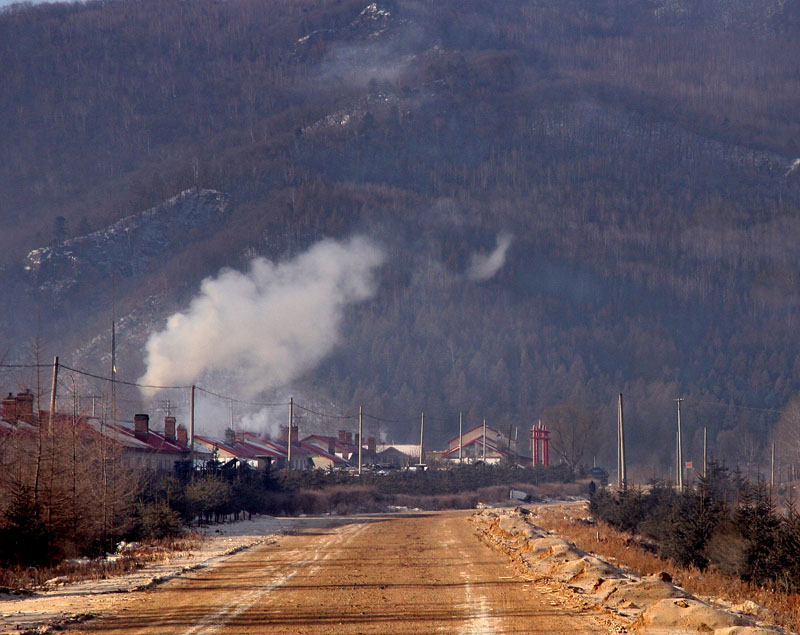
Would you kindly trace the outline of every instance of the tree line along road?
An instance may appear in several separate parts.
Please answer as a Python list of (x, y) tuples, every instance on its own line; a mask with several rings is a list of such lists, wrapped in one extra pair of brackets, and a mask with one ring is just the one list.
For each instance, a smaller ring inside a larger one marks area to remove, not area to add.
[(117, 610), (111, 605), (109, 613), (70, 632), (124, 635), (163, 633), (189, 635), (264, 633), (567, 633), (574, 634), (614, 632), (608, 614), (592, 607), (583, 607), (575, 599), (544, 582), (528, 581), (514, 572), (506, 556), (481, 542), (468, 519), (471, 511), (394, 515), (343, 517), (296, 531), (276, 541), (235, 555), (216, 567), (200, 570), (143, 593)]

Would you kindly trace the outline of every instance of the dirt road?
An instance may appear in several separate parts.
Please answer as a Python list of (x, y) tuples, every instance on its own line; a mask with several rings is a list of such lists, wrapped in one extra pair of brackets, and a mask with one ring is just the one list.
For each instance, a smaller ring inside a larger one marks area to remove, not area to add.
[(505, 556), (479, 541), (465, 512), (342, 518), (325, 527), (309, 528), (281, 538), (276, 544), (260, 546), (232, 557), (216, 568), (198, 571), (135, 597), (129, 596), (111, 609), (113, 614), (84, 624), (74, 632), (135, 635), (155, 633), (197, 635), (216, 633), (487, 633), (604, 633), (612, 629), (606, 615), (593, 608), (582, 608), (576, 600), (543, 583), (529, 582), (514, 574)]

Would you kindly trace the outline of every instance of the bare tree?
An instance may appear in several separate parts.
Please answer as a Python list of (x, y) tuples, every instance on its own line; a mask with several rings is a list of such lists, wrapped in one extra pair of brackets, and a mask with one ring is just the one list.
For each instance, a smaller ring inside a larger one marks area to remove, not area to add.
[(564, 403), (550, 408), (545, 412), (544, 421), (551, 430), (552, 434), (552, 447), (563, 463), (574, 469), (581, 464), (586, 448), (595, 443), (598, 434), (599, 422), (596, 416), (583, 410), (572, 404)]
[(792, 473), (796, 473), (800, 464), (800, 395), (796, 395), (785, 406), (772, 432), (772, 440), (775, 444), (777, 465), (791, 467)]

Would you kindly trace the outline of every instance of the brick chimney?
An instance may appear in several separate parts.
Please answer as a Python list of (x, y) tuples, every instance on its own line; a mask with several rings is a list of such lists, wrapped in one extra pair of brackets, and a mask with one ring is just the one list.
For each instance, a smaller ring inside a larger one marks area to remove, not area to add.
[(368, 437), (367, 440), (367, 448), (369, 452), (375, 453), (376, 451), (376, 438), (374, 437)]
[(346, 432), (346, 437), (345, 441), (348, 445), (352, 445), (353, 441), (353, 436), (351, 432)]
[(176, 441), (176, 418), (172, 416), (166, 416), (164, 419), (164, 435), (167, 440)]
[(279, 439), (280, 442), (284, 442), (284, 443), (288, 442), (289, 434), (289, 427), (287, 426), (280, 426)]
[(16, 401), (16, 412), (17, 418), (30, 424), (34, 424), (34, 407), (34, 396), (27, 388), (25, 391), (17, 394)]
[(338, 441), (341, 443), (346, 443), (346, 434), (345, 430), (339, 430), (338, 433)]
[(293, 443), (297, 443), (299, 440), (299, 430), (298, 426), (292, 426), (292, 428), (291, 439)]
[(16, 423), (17, 417), (17, 401), (13, 394), (9, 393), (7, 397), (2, 400), (2, 419), (8, 422)]
[(134, 427), (135, 437), (144, 439), (148, 437), (149, 431), (149, 415), (145, 414), (136, 414), (134, 417)]
[(245, 432), (242, 430), (235, 430), (235, 441), (238, 443), (243, 443), (245, 440)]
[(236, 436), (235, 431), (231, 428), (227, 428), (225, 431), (225, 441), (226, 445), (231, 446), (236, 442)]
[(188, 443), (188, 434), (186, 426), (182, 424), (178, 424), (177, 429), (177, 440), (179, 444), (186, 446)]

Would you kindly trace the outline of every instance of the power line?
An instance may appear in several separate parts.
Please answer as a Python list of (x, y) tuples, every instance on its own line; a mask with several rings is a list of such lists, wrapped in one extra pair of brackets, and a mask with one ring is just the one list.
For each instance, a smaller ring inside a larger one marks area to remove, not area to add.
[(196, 390), (217, 398), (231, 402), (248, 405), (264, 407), (273, 407), (288, 406), (290, 402), (272, 403), (266, 403), (243, 400), (237, 398), (216, 393), (207, 389), (205, 389), (199, 386), (195, 386)]
[[(139, 388), (143, 388), (159, 390), (191, 390), (191, 385), (161, 385), (145, 384), (117, 379), (92, 373), (71, 367), (63, 364), (58, 364), (61, 369), (84, 376), (106, 382)], [(256, 402), (218, 393), (196, 385), (196, 389), (211, 396), (231, 402), (259, 407), (282, 407), (289, 406), (288, 402)], [(689, 398), (686, 402), (693, 404), (777, 414), (781, 414), (782, 410), (719, 402), (693, 399)], [(404, 418), (396, 418), (382, 417), (364, 412), (363, 416), (372, 420), (384, 423), (412, 423), (417, 421), (416, 416)], [(357, 419), (356, 415), (344, 415), (321, 412), (295, 403), (296, 407), (302, 410), (315, 415), (328, 418), (347, 420)], [(0, 363), (0, 369), (29, 369), (52, 368), (53, 364), (14, 364)], [(428, 419), (446, 422), (451, 421), (450, 417), (428, 415)], [(602, 408), (607, 408), (609, 404), (602, 404)], [(130, 403), (134, 400), (124, 400)]]
[(719, 407), (740, 409), (779, 414), (783, 412), (782, 410), (761, 408), (743, 405), (731, 404), (720, 402), (716, 402), (687, 398), (686, 401), (690, 403), (697, 404), (710, 405)]
[(363, 417), (369, 418), (376, 421), (388, 423), (408, 423), (417, 421), (417, 417), (402, 419), (391, 419), (379, 417), (375, 415), (364, 413)]
[(357, 417), (354, 415), (337, 415), (320, 412), (300, 405), (296, 402), (294, 402), (294, 407), (298, 408), (307, 412), (320, 416), (329, 418), (342, 419), (354, 419)]
[(144, 384), (116, 379), (114, 379), (79, 370), (62, 364), (59, 366), (63, 369), (96, 379), (109, 382), (113, 384), (119, 384), (141, 388), (158, 389), (175, 389), (186, 390), (191, 388), (191, 386), (168, 386)]

